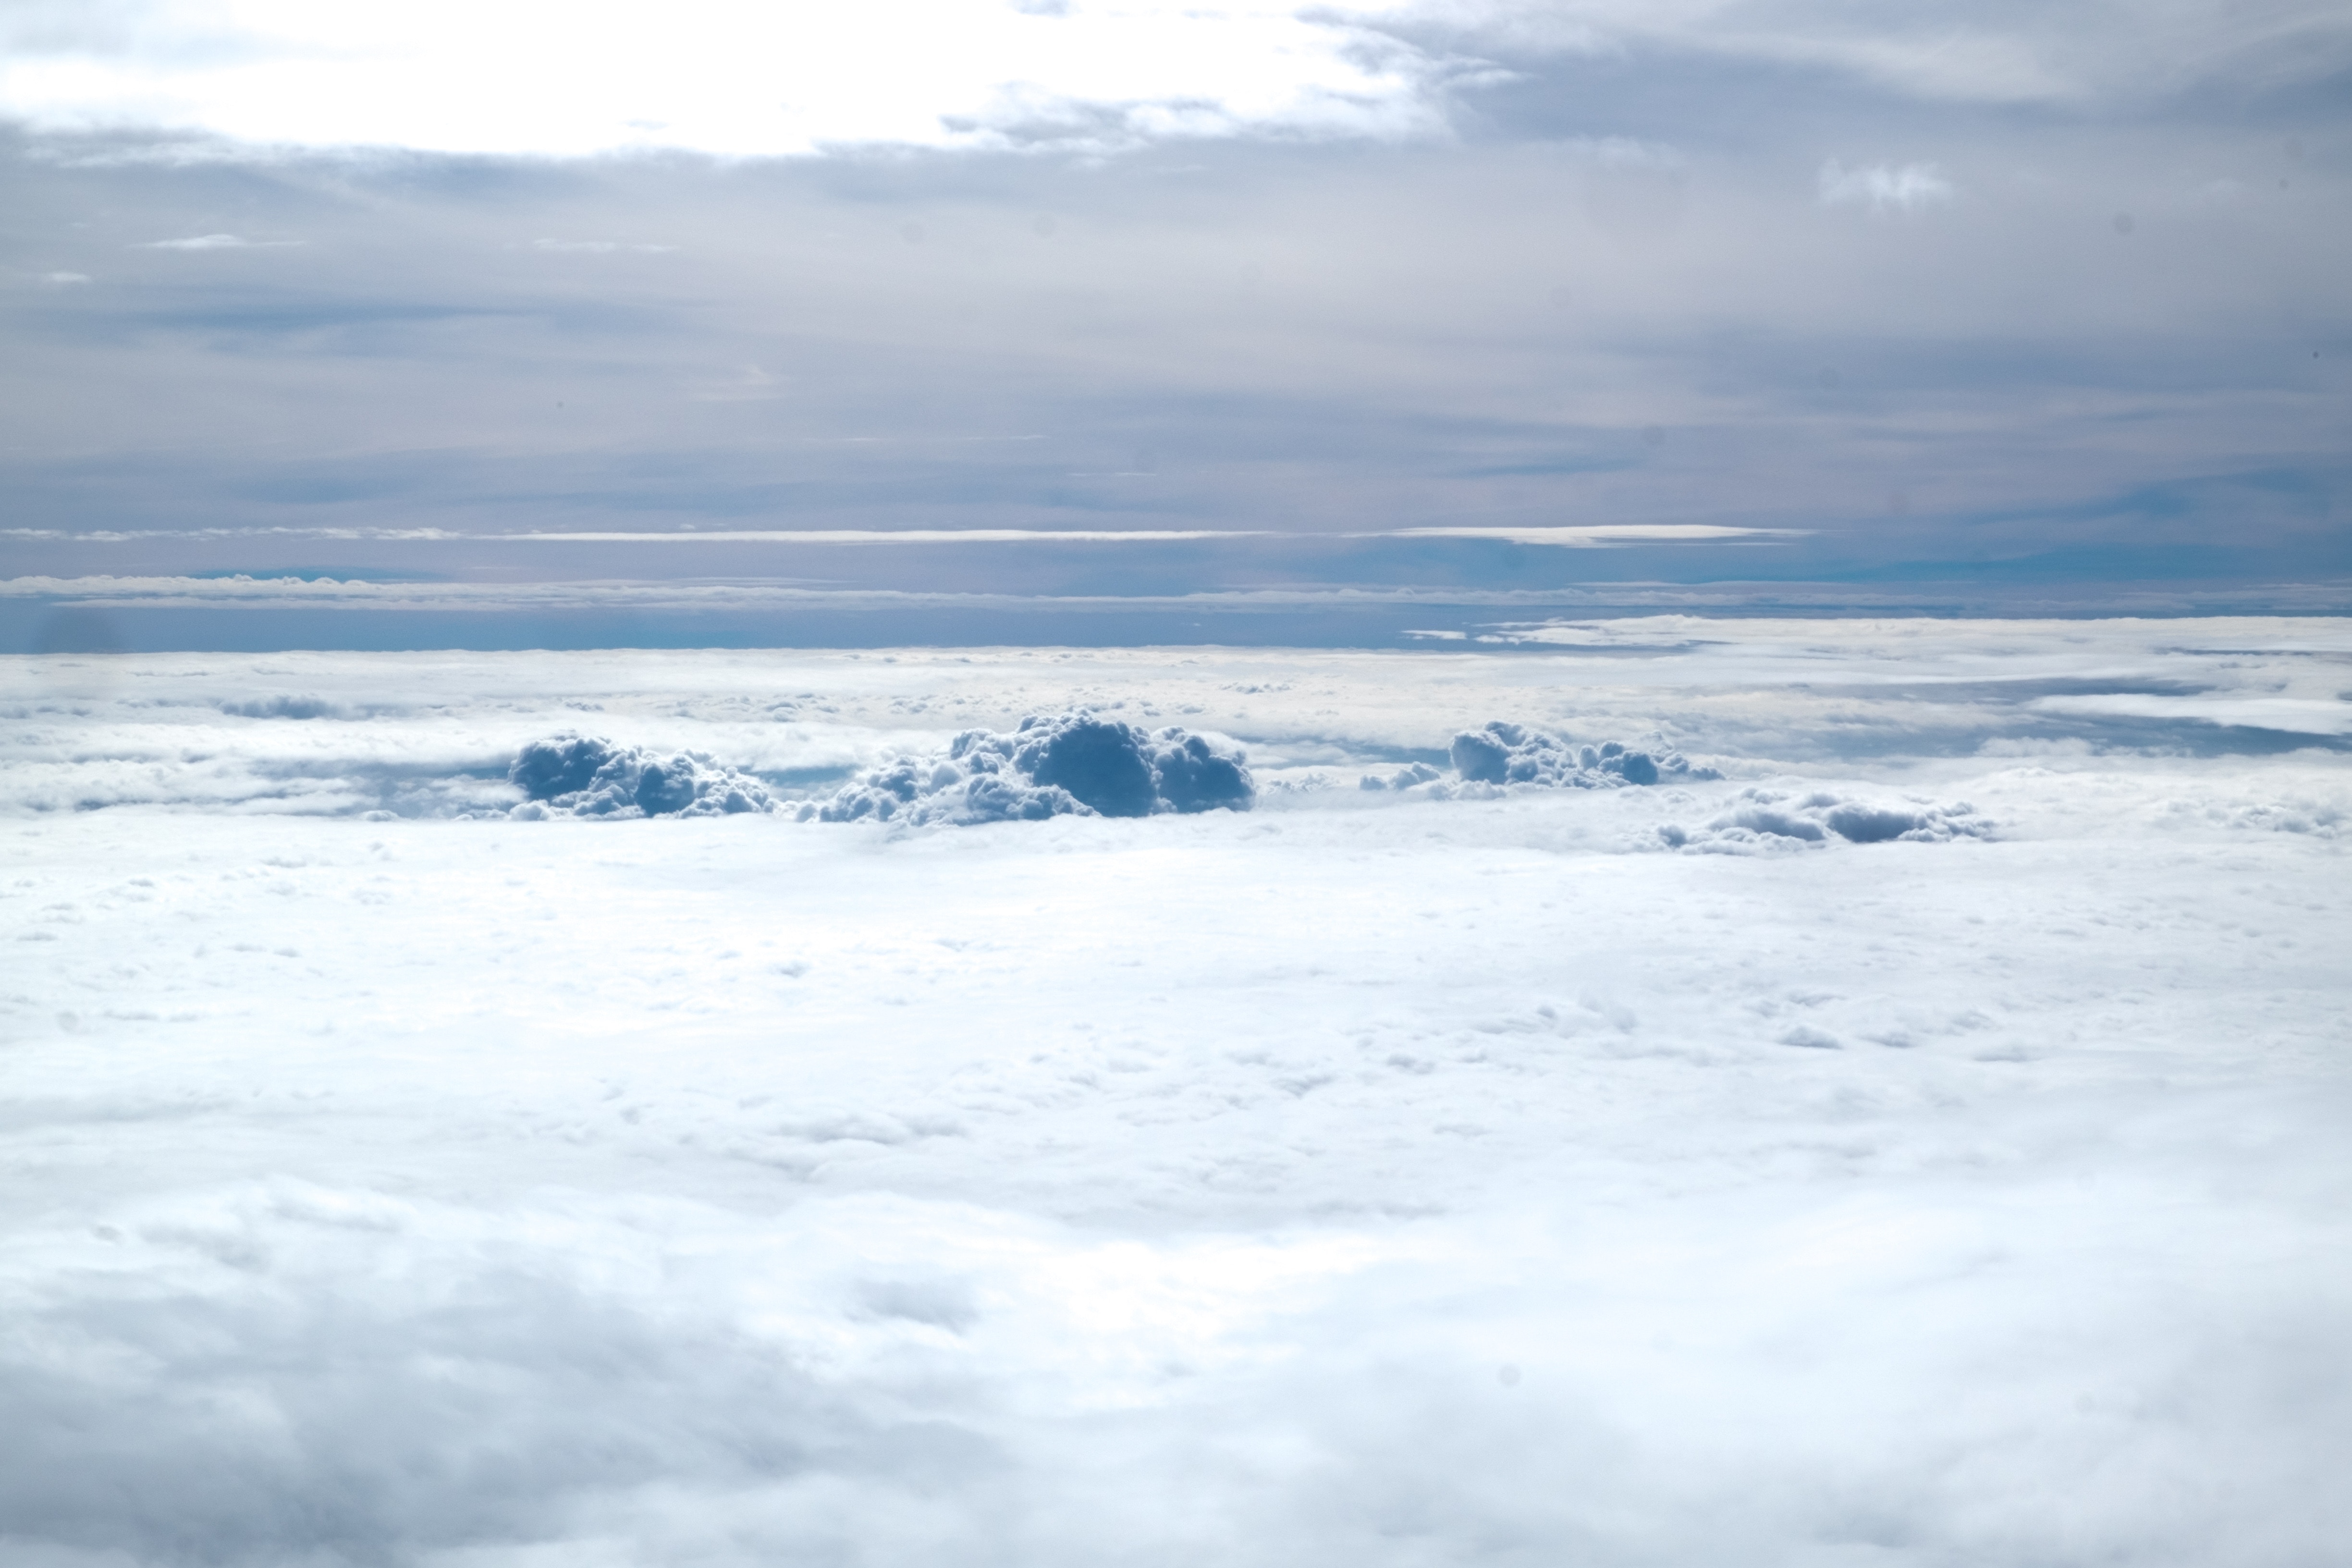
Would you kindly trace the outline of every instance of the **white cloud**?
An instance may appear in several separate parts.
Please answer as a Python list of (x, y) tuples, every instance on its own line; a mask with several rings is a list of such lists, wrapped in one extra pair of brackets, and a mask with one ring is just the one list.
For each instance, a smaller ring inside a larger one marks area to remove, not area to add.
[[(2352, 793), (2342, 756), (1969, 755), (1954, 729), (2046, 734), (2048, 684), (2338, 689), (2343, 623), (1658, 620), (1559, 627), (1555, 647), (1393, 655), (1229, 648), (121, 656), (90, 693), (42, 659), (1, 659), (8, 1096), (0, 1108), (0, 1514), (15, 1563), (764, 1564), (816, 1562), (1388, 1568), (1433, 1562), (1829, 1562), (1881, 1545), (1889, 1563), (2324, 1563), (2352, 1523), (2336, 1479), (2352, 1289), (2344, 1240), (2342, 838)], [(604, 824), (362, 820), (370, 803), (445, 819), (415, 792), (463, 768), (491, 796), (517, 744), (568, 722), (794, 775), (930, 748), (1053, 692), (1246, 732), (1255, 767), (1319, 756), (1346, 781), (1268, 795), (1258, 813), (1075, 817), (913, 836), (740, 815)], [(1744, 780), (1509, 790), (1441, 805), (1353, 785), (1357, 768), (1440, 757), (1455, 725), (1494, 711), (1595, 736), (1638, 712), (1738, 758)]]
[(137, 248), (189, 251), (284, 247), (302, 245), (300, 240), (258, 240), (226, 233), (215, 233), (204, 235), (146, 242), (132, 247)]
[(1497, 540), (1525, 545), (1584, 548), (1633, 544), (1719, 542), (1743, 539), (1762, 540), (1801, 536), (1809, 531), (1725, 525), (1681, 524), (1612, 524), (1507, 527), (1445, 526), (1404, 529), (1360, 537)]
[(418, 0), (404, 5), (306, 5), (275, 0), (154, 0), (130, 27), (45, 38), (0, 62), (0, 110), (50, 130), (135, 124), (203, 132), (255, 144), (398, 146), (429, 150), (562, 155), (676, 147), (733, 155), (801, 154), (842, 143), (982, 147), (1046, 142), (1111, 147), (1143, 139), (1250, 132), (1386, 136), (1427, 130), (1438, 121), (1431, 92), (1453, 67), (1359, 25), (1385, 8), (1358, 3), (1315, 6), (1247, 0), (1210, 10), (1159, 0), (1015, 7), (995, 0), (870, 0), (856, 5), (682, 0), (660, 13), (534, 0)]
[(678, 247), (668, 245), (594, 240), (569, 240), (544, 237), (532, 241), (532, 248), (542, 251), (559, 253), (607, 254), (620, 252), (656, 254), (674, 251)]
[(726, 155), (785, 155), (860, 144), (983, 148), (1043, 144), (1108, 149), (1159, 139), (1250, 133), (1398, 137), (1442, 130), (1448, 86), (1495, 75), (1493, 67), (1413, 41), (1449, 36), (1496, 54), (1668, 52), (1753, 59), (1850, 72), (1919, 98), (1995, 102), (2071, 102), (2161, 90), (2217, 73), (2267, 82), (2323, 78), (2352, 51), (2352, 28), (2340, 6), (2282, 0), (2252, 16), (2185, 0), (2126, 6), (2115, 0), (1997, 15), (1948, 2), (1891, 12), (1763, 0), (1239, 0), (1210, 9), (1171, 0), (678, 0), (660, 12), (537, 0), (442, 0), (321, 5), (286, 0), (126, 0), (94, 17), (36, 5), (0, 24), (0, 112), (48, 131), (134, 126), (192, 132), (263, 146), (393, 146), (451, 152), (572, 155), (632, 149), (690, 149)]
[(1822, 165), (1817, 181), (1819, 198), (1824, 205), (1865, 205), (1874, 211), (1896, 210), (1910, 211), (1951, 200), (1956, 191), (1934, 164), (1915, 163), (1899, 165), (1876, 164), (1849, 169), (1833, 159)]
[(72, 271), (53, 271), (43, 275), (43, 281), (55, 286), (72, 286), (90, 283), (92, 279), (89, 275)]

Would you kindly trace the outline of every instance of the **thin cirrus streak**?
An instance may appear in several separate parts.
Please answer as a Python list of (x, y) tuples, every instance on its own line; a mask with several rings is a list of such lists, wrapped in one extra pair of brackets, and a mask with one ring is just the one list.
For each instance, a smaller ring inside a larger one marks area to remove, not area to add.
[(1044, 543), (1158, 543), (1251, 539), (1285, 541), (1450, 540), (1502, 542), (1525, 545), (1582, 548), (1626, 544), (1706, 543), (1737, 541), (1763, 542), (1808, 535), (1811, 530), (1698, 524), (1610, 524), (1508, 527), (1441, 526), (1329, 533), (1265, 530), (833, 529), (829, 530), (545, 531), (469, 532), (442, 529), (287, 528), (96, 531), (79, 532), (49, 529), (0, 529), (0, 538), (105, 543), (165, 539), (298, 538), (401, 542), (471, 542), (614, 544), (743, 543), (859, 545)]
[(1461, 539), (1574, 548), (1637, 543), (1707, 542), (1735, 539), (1797, 536), (1810, 531), (1711, 525), (1620, 525), (1504, 527), (1431, 527), (1325, 534), (1262, 530), (845, 530), (700, 531), (689, 532), (541, 531), (488, 537), (544, 542), (666, 543), (690, 542), (822, 544), (1156, 542), (1265, 538), (1298, 542), (1314, 540)]

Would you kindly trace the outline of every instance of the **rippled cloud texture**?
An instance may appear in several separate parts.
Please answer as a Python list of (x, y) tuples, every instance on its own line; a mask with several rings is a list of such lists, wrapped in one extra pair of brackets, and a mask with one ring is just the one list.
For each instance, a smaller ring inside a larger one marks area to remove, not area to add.
[[(1567, 594), (1680, 584), (1744, 604), (1840, 592), (1891, 603), (2231, 593), (2334, 605), (2348, 573), (2345, 451), (2352, 355), (2346, 22), (2331, 5), (1821, 8), (1775, 5), (1119, 5), (1068, 4), (623, 8), (24, 5), (0, 19), (0, 322), (7, 557), (20, 580), (287, 574), (463, 586), (677, 581), (1059, 598), (1265, 590)], [(1561, 552), (1540, 529), (1618, 530)], [(726, 640), (791, 636), (781, 611)]]
[[(1739, 623), (1672, 618), (1524, 626), (1518, 647), (1407, 653), (1234, 650), (187, 654), (0, 658), (0, 1507), (8, 1568), (767, 1568), (779, 1563), (1402, 1568), (1448, 1563), (2315, 1566), (2352, 1528), (2339, 1470), (2352, 1416), (2345, 951), (2352, 940), (2352, 635), (2341, 621)], [(1088, 795), (1094, 807), (1000, 821), (946, 806), (950, 774)], [(935, 786), (885, 819), (821, 809), (898, 777)]]

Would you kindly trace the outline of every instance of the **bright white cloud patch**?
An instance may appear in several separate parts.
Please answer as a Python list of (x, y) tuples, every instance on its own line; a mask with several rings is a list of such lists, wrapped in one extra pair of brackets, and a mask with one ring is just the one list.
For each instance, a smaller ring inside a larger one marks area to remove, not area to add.
[(1893, 210), (1910, 211), (1951, 200), (1955, 192), (1951, 183), (1931, 163), (1909, 163), (1898, 166), (1881, 164), (1849, 168), (1833, 160), (1824, 163), (1816, 179), (1820, 199), (1824, 205), (1864, 205), (1875, 211)]
[[(0, 1561), (35, 1565), (975, 1564), (1410, 1568), (1434, 1563), (2137, 1563), (2226, 1568), (2330, 1562), (2352, 1521), (2337, 1476), (2352, 1342), (2344, 1041), (2352, 769), (2317, 730), (2248, 739), (2246, 714), (2053, 711), (2049, 697), (2281, 694), (2342, 706), (2352, 642), (2340, 622), (1737, 623), (1671, 618), (1552, 626), (1521, 650), (1385, 655), (1219, 649), (190, 656), (0, 659)], [(586, 805), (608, 789), (824, 795), (871, 768), (941, 762), (951, 735), (1076, 707), (1247, 743), (1255, 810), (1100, 812), (952, 827), (631, 805), (596, 822), (506, 816), (526, 786)], [(1637, 786), (1610, 734), (1704, 757)], [(519, 749), (568, 727), (617, 742), (579, 747)]]
[(262, 144), (399, 146), (431, 150), (564, 155), (623, 149), (683, 148), (735, 155), (803, 153), (831, 145), (1005, 146), (1037, 140), (1114, 148), (1144, 138), (1269, 131), (1386, 136), (1429, 129), (1440, 61), (1353, 25), (1374, 6), (1244, 3), (1209, 9), (1163, 3), (1013, 5), (998, 0), (872, 0), (857, 5), (693, 0), (655, 8), (514, 0), (432, 0), (315, 6), (271, 0), (157, 0), (114, 26), (30, 30), (0, 68), (0, 108), (53, 130), (128, 124), (180, 128)]
[(266, 240), (253, 239), (229, 233), (214, 233), (204, 235), (144, 242), (136, 248), (182, 251), (208, 251), (289, 247), (303, 243), (297, 240)]
[(552, 238), (541, 238), (532, 242), (532, 249), (558, 253), (595, 254), (633, 253), (656, 254), (677, 250), (675, 246), (646, 243), (628, 243), (608, 240), (571, 240)]
[(2325, 79), (2352, 44), (2340, 7), (2291, 0), (2253, 10), (2177, 1), (2128, 6), (2106, 0), (1995, 16), (1958, 4), (1836, 10), (1784, 0), (1629, 4), (1624, 0), (1249, 0), (1207, 8), (1159, 0), (681, 0), (660, 8), (535, 0), (421, 0), (310, 5), (292, 0), (134, 0), (103, 7), (32, 5), (0, 21), (0, 110), (44, 129), (169, 128), (278, 146), (394, 146), (451, 152), (569, 155), (635, 148), (690, 149), (730, 155), (790, 154), (844, 145), (1122, 147), (1159, 139), (1249, 132), (1391, 137), (1442, 128), (1448, 86), (1500, 71), (1431, 40), (1506, 59), (1571, 53), (1728, 58), (1825, 68), (1928, 100), (2072, 102), (2140, 94), (2210, 74), (2267, 82)]

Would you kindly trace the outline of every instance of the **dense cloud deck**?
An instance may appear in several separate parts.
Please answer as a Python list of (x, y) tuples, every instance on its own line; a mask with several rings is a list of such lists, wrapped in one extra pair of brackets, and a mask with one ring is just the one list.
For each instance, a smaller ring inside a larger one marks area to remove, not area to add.
[[(2352, 1277), (2344, 1210), (2352, 780), (2339, 745), (2349, 648), (2330, 627), (1897, 628), (1910, 680), (1813, 631), (1719, 629), (1745, 647), (1623, 656), (1034, 655), (192, 658), (4, 667), (14, 721), (0, 844), (5, 1109), (0, 1559), (49, 1564), (1097, 1561), (1114, 1532), (1139, 1563), (2045, 1562), (2051, 1540), (2084, 1559), (2241, 1564), (2324, 1562), (2350, 1524), (2336, 1499)], [(511, 819), (518, 796), (645, 790), (647, 769), (809, 804), (1035, 713), (1087, 710), (1247, 752), (1254, 810), (1082, 812), (974, 825), (803, 821), (794, 810)], [(1553, 761), (1551, 779), (1465, 779), (1450, 746), (1464, 732)], [(1684, 767), (1651, 784), (1577, 785), (1606, 738)], [(519, 749), (567, 729), (610, 743), (509, 782)]]

